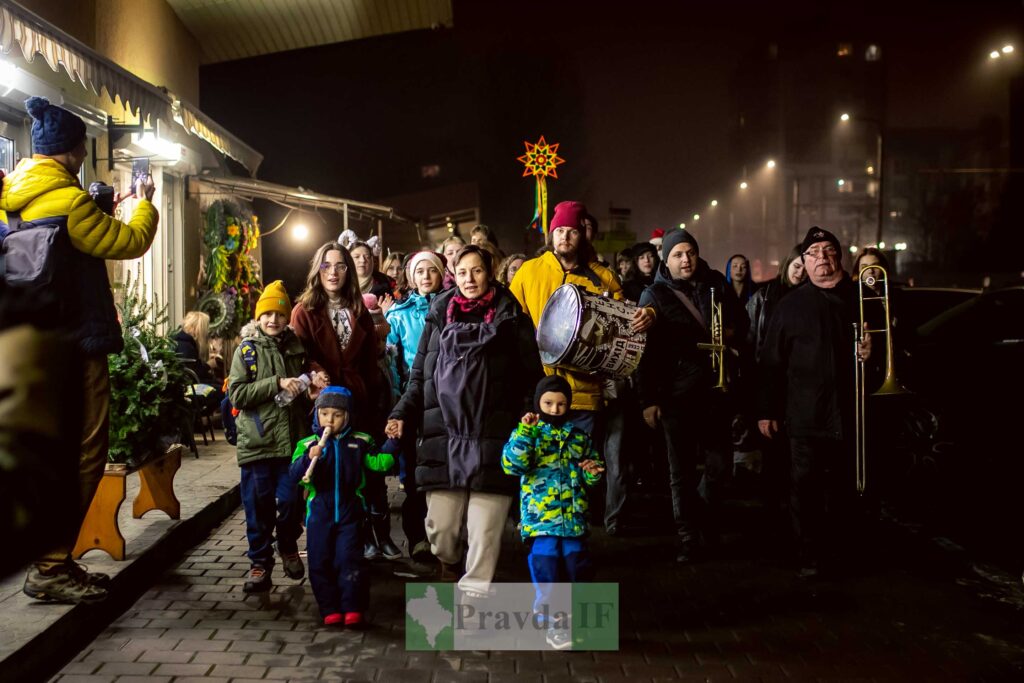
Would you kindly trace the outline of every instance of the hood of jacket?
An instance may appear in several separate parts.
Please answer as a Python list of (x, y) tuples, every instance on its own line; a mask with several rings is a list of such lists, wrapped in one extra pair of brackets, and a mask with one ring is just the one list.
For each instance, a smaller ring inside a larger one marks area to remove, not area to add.
[(77, 178), (71, 175), (68, 170), (53, 159), (40, 159), (30, 158), (22, 160), (12, 172), (3, 179), (3, 190), (0, 196), (0, 209), (7, 211), (21, 211), (32, 201), (42, 195), (69, 187), (80, 188)]

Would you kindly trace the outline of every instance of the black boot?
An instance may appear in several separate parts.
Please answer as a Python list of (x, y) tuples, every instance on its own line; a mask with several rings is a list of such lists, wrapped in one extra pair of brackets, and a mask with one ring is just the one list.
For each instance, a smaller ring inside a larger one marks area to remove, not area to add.
[(388, 560), (396, 560), (402, 558), (402, 551), (393, 541), (390, 536), (390, 515), (386, 514), (381, 516), (371, 515), (371, 522), (372, 534), (382, 556)]

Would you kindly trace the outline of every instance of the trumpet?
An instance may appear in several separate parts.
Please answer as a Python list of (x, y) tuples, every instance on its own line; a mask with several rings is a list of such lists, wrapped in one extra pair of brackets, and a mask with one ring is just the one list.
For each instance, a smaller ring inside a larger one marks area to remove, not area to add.
[(717, 382), (711, 389), (722, 392), (727, 392), (725, 368), (725, 356), (727, 348), (724, 343), (722, 313), (722, 306), (720, 301), (716, 301), (715, 289), (711, 287), (710, 294), (711, 304), (710, 302), (711, 315), (710, 330), (712, 339), (711, 343), (697, 343), (698, 349), (710, 351), (711, 363), (712, 370), (717, 372)]
[[(856, 484), (857, 492), (862, 495), (866, 487), (866, 435), (866, 410), (867, 404), (865, 362), (860, 356), (860, 348), (865, 333), (885, 336), (886, 372), (883, 384), (871, 395), (878, 396), (891, 396), (909, 393), (897, 379), (894, 366), (894, 349), (892, 331), (892, 322), (887, 270), (879, 265), (869, 265), (862, 268), (858, 274), (859, 310), (859, 322), (855, 323), (854, 345), (855, 363), (855, 453)], [(865, 313), (865, 302), (881, 302), (884, 321), (882, 327), (872, 329), (867, 327)], [(883, 286), (881, 295), (875, 294), (873, 289), (880, 280)], [(882, 276), (867, 275), (868, 271), (879, 270)]]

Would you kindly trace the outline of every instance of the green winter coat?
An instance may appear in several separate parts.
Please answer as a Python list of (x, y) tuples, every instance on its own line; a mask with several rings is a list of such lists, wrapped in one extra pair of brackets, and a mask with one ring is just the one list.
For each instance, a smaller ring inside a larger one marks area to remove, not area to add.
[(234, 407), (240, 411), (236, 419), (237, 433), (237, 459), (239, 465), (270, 458), (287, 458), (292, 454), (293, 445), (311, 432), (310, 421), (311, 404), (304, 392), (284, 408), (277, 407), (273, 399), (280, 390), (279, 379), (297, 377), (308, 370), (305, 351), (301, 343), (289, 327), (276, 338), (268, 336), (252, 323), (242, 330), (243, 341), (235, 351), (228, 380), (228, 395)]

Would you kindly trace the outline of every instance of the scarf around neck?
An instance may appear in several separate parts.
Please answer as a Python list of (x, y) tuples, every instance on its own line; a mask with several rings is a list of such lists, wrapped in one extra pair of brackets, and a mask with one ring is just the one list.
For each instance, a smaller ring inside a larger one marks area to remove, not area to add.
[(365, 294), (369, 293), (374, 283), (373, 272), (372, 272), (367, 276), (365, 278), (357, 275), (359, 285), (361, 293)]
[(482, 315), (484, 324), (493, 322), (496, 312), (494, 304), (495, 290), (493, 285), (486, 293), (475, 299), (470, 299), (457, 292), (452, 296), (447, 307), (446, 318), (447, 323), (455, 322), (458, 313)]

